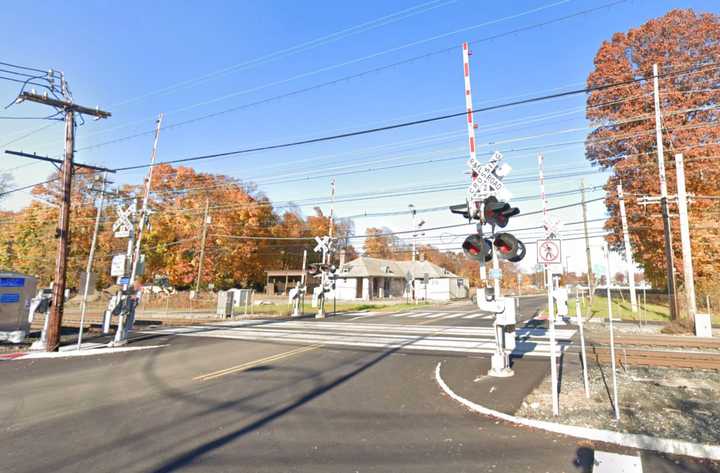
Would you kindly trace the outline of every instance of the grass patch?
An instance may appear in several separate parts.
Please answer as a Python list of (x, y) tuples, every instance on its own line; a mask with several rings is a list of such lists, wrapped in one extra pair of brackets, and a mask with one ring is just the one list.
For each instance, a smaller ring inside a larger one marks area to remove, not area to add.
[[(619, 318), (623, 320), (636, 322), (645, 321), (670, 322), (670, 310), (668, 305), (648, 302), (645, 306), (639, 299), (637, 313), (632, 312), (629, 299), (612, 298), (612, 310), (613, 318)], [(587, 307), (588, 298), (585, 298), (585, 304), (581, 303), (581, 307), (585, 316), (590, 311), (591, 317), (608, 319), (608, 304), (607, 297), (595, 295), (592, 306), (589, 311)], [(569, 315), (575, 315), (575, 297), (569, 299), (568, 303)], [(720, 315), (716, 314), (712, 317), (713, 324), (720, 324)]]

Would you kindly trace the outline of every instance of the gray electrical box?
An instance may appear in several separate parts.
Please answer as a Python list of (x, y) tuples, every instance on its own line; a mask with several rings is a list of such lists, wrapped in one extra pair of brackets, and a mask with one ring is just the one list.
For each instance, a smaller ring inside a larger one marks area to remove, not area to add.
[(233, 314), (233, 305), (234, 293), (231, 291), (218, 291), (218, 301), (217, 306), (216, 315), (223, 317), (231, 317)]
[(31, 299), (35, 296), (37, 281), (35, 277), (13, 272), (0, 272), (0, 341), (8, 341), (14, 343), (21, 343), (29, 331), (29, 324), (28, 316)]

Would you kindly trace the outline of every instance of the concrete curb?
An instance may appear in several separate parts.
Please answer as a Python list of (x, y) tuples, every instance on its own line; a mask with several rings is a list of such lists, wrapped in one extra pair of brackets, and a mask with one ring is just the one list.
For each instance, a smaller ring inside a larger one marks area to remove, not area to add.
[(720, 460), (720, 446), (705, 444), (700, 444), (679, 440), (660, 438), (646, 435), (623, 433), (614, 431), (574, 426), (513, 416), (477, 404), (458, 395), (445, 383), (440, 374), (441, 361), (436, 365), (435, 374), (436, 381), (445, 393), (456, 401), (470, 409), (482, 414), (509, 422), (551, 432), (589, 440), (608, 443), (645, 450), (651, 450), (664, 453), (716, 460)]
[(63, 358), (89, 356), (101, 355), (128, 352), (166, 347), (167, 345), (152, 345), (152, 346), (105, 348), (98, 348), (79, 350), (70, 350), (55, 352), (33, 352), (15, 353), (4, 355), (0, 355), (0, 360), (15, 360), (38, 359)]

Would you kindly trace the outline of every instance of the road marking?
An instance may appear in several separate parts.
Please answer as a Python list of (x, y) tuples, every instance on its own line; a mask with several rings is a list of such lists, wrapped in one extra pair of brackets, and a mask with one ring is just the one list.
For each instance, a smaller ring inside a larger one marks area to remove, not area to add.
[(409, 315), (409, 318), (413, 318), (424, 317), (428, 315), (432, 314), (432, 312), (418, 312), (420, 313), (415, 313), (411, 315)]
[(308, 346), (302, 347), (278, 354), (255, 360), (221, 370), (194, 377), (193, 381), (205, 381), (215, 379), (219, 377), (247, 370), (260, 365), (271, 362), (278, 361), (282, 359), (287, 358), (320, 348), (323, 344), (316, 344)]
[(458, 312), (456, 313), (452, 313), (449, 315), (443, 318), (443, 320), (457, 318), (462, 316), (466, 314), (465, 312)]
[(481, 313), (478, 313), (469, 315), (463, 317), (463, 319), (474, 319), (480, 317), (481, 317), (485, 314)]

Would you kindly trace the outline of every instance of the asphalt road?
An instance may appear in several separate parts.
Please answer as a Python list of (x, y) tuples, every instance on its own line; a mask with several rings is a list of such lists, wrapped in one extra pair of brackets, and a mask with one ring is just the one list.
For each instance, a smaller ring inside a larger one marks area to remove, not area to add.
[[(25, 472), (169, 472), (173, 471), (246, 472), (445, 472), (482, 471), (505, 472), (536, 471), (563, 472), (590, 471), (588, 450), (574, 439), (520, 429), (470, 413), (442, 394), (433, 376), (438, 361), (445, 361), (449, 377), (468, 380), (464, 389), (473, 389), (472, 376), (485, 374), (489, 366), (487, 355), (454, 350), (447, 340), (414, 351), (407, 346), (431, 336), (434, 326), (450, 340), (454, 330), (484, 330), (492, 322), (481, 317), (465, 318), (477, 312), (471, 307), (456, 306), (445, 309), (446, 316), (414, 317), (389, 314), (287, 322), (282, 330), (313, 339), (306, 333), (339, 330), (346, 343), (337, 345), (280, 339), (272, 323), (253, 326), (260, 339), (252, 340), (247, 327), (239, 327), (240, 339), (212, 327), (205, 332), (148, 333), (136, 345), (167, 345), (159, 348), (110, 355), (44, 360), (19, 360), (0, 363), (0, 418), (4, 426), (0, 435), (0, 471)], [(518, 386), (539, 380), (547, 367), (546, 358), (524, 357), (516, 361)], [(354, 339), (393, 336), (399, 341), (379, 346), (355, 345)], [(527, 315), (540, 302), (527, 299), (520, 311)], [(415, 331), (410, 339), (391, 330)]]

